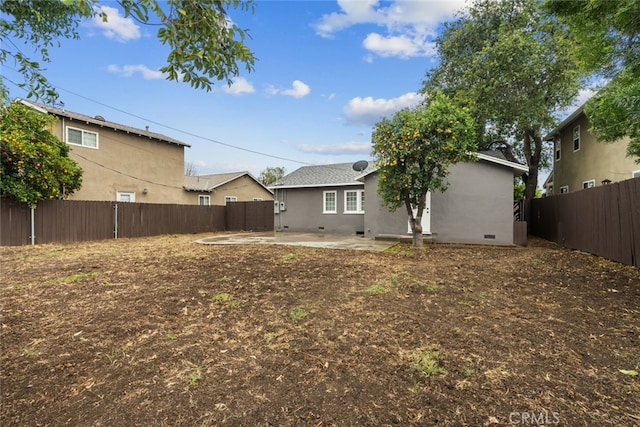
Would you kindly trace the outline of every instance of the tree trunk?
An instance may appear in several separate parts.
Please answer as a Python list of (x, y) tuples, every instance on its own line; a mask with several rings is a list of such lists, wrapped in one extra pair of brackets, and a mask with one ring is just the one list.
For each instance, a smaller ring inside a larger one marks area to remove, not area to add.
[(542, 150), (542, 138), (540, 130), (534, 129), (527, 129), (524, 133), (524, 139), (523, 150), (529, 169), (529, 173), (524, 176), (525, 180), (525, 191), (524, 196), (526, 200), (531, 200), (535, 198), (538, 181), (538, 173)]
[(405, 197), (405, 204), (407, 211), (409, 223), (411, 227), (412, 233), (412, 243), (414, 247), (423, 247), (422, 221), (422, 217), (426, 198), (426, 190), (420, 198), (416, 216), (414, 217), (413, 213), (413, 209), (410, 202), (408, 197)]

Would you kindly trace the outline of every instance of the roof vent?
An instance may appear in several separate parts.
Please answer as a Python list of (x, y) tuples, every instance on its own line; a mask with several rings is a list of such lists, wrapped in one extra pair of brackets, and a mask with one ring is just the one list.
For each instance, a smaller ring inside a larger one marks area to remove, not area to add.
[(104, 117), (100, 115), (97, 115), (94, 117), (96, 120), (103, 121), (104, 123), (105, 119)]

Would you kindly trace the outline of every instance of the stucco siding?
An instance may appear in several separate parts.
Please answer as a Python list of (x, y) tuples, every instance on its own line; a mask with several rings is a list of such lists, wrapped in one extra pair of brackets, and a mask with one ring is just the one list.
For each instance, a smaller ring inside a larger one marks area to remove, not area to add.
[(212, 192), (200, 191), (184, 191), (183, 200), (183, 204), (198, 204), (200, 195), (205, 196), (209, 196), (211, 205), (226, 205), (226, 197), (235, 197), (237, 202), (253, 201), (257, 198), (264, 200), (273, 200), (273, 195), (267, 190), (247, 175), (243, 175), (238, 178), (217, 187)]
[[(363, 233), (364, 229), (364, 214), (344, 214), (344, 191), (362, 189), (364, 186), (351, 186), (347, 187), (303, 188), (276, 189), (274, 196), (275, 200), (283, 202), (287, 209), (275, 215), (275, 228), (289, 231), (310, 232), (319, 232), (345, 234)], [(327, 214), (323, 213), (323, 194), (324, 190), (336, 191), (337, 213)], [(367, 199), (365, 194), (365, 204)]]
[[(513, 244), (513, 171), (509, 168), (495, 165), (482, 161), (471, 163), (460, 163), (451, 168), (448, 176), (449, 186), (446, 192), (431, 192), (431, 231), (437, 242), (474, 243), (509, 245)], [(383, 207), (377, 194), (377, 174), (370, 174), (365, 181), (366, 194), (376, 194), (375, 200), (371, 195), (365, 204), (365, 236), (372, 237), (383, 235), (407, 235), (408, 217), (404, 206), (392, 213)]]
[[(554, 159), (553, 168), (553, 194), (559, 194), (561, 187), (568, 187), (569, 192), (583, 189), (583, 183), (591, 180), (595, 181), (595, 186), (600, 186), (605, 179), (616, 182), (632, 178), (632, 172), (640, 168), (634, 161), (634, 159), (626, 156), (626, 150), (630, 139), (626, 138), (612, 143), (597, 142), (595, 137), (589, 130), (590, 124), (585, 114), (581, 114), (561, 129), (557, 138), (561, 142), (559, 160)], [(580, 150), (573, 151), (573, 129), (580, 125)]]
[(135, 201), (143, 203), (181, 203), (183, 199), (184, 161), (184, 147), (111, 129), (66, 119), (58, 122), (52, 132), (63, 141), (67, 142), (65, 128), (69, 126), (98, 133), (98, 148), (92, 148), (70, 144), (70, 157), (77, 162), (84, 171), (82, 187), (70, 197), (76, 200), (107, 201), (116, 200), (117, 192), (130, 192), (135, 194)]

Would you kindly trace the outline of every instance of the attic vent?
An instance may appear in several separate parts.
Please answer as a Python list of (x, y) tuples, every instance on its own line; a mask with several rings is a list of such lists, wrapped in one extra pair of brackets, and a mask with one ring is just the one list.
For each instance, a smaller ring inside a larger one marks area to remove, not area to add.
[(105, 118), (104, 117), (100, 115), (97, 115), (94, 117), (96, 120), (105, 121)]

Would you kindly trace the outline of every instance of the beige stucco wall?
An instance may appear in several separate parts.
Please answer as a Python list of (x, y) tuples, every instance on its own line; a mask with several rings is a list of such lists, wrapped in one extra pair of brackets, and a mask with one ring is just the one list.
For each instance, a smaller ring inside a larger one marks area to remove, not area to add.
[(65, 118), (59, 120), (51, 131), (66, 143), (66, 134), (64, 127), (71, 127), (98, 133), (98, 149), (70, 144), (70, 157), (84, 169), (82, 187), (69, 198), (77, 200), (115, 201), (117, 192), (122, 191), (135, 193), (135, 202), (146, 203), (181, 203), (183, 199), (184, 169), (184, 146), (168, 143)]
[[(602, 185), (602, 181), (606, 179), (616, 182), (632, 178), (633, 171), (640, 170), (640, 165), (634, 163), (634, 159), (626, 156), (626, 151), (629, 139), (625, 138), (613, 143), (598, 143), (592, 133), (588, 131), (590, 124), (585, 115), (583, 113), (562, 129), (559, 136), (561, 143), (561, 153), (560, 160), (554, 160), (553, 193), (559, 195), (561, 186), (569, 186), (569, 192), (581, 190), (585, 181), (594, 180), (596, 186)], [(573, 152), (573, 128), (580, 124), (580, 149)]]
[(222, 185), (211, 192), (207, 192), (185, 191), (181, 203), (188, 204), (199, 204), (199, 195), (209, 195), (211, 198), (211, 205), (225, 205), (225, 196), (235, 196), (239, 202), (244, 201), (252, 201), (256, 198), (260, 198), (264, 200), (273, 200), (273, 195), (246, 174), (241, 177)]

